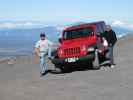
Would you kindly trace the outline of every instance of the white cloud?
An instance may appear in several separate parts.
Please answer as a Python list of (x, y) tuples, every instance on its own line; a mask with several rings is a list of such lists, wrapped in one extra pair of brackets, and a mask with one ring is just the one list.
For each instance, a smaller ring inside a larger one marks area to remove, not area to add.
[(57, 26), (56, 29), (60, 31), (62, 31), (69, 26), (65, 26), (61, 25), (59, 26)]
[(125, 23), (121, 21), (117, 20), (116, 20), (111, 24), (114, 26), (121, 26), (125, 25)]
[(129, 29), (133, 30), (133, 24), (131, 23), (129, 23), (125, 21), (116, 20), (114, 21), (113, 21), (111, 25), (114, 26), (116, 26)]
[(129, 27), (132, 29), (133, 29), (133, 25), (132, 23)]
[(30, 22), (26, 22), (25, 24), (24, 22), (24, 26), (30, 26), (34, 25), (34, 24)]
[(27, 27), (31, 27), (35, 25), (38, 25), (31, 22), (21, 22), (11, 23), (7, 22), (5, 23), (0, 23), (0, 29), (6, 29), (19, 28)]
[(15, 24), (9, 23), (2, 23), (1, 25), (0, 23), (0, 28), (3, 28), (1, 29), (6, 28), (15, 28), (17, 26)]

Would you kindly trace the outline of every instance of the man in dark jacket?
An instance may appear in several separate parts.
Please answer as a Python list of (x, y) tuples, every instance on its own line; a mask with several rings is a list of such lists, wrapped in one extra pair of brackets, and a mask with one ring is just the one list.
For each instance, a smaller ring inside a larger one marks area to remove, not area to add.
[(109, 47), (109, 52), (110, 66), (112, 68), (114, 68), (114, 64), (113, 53), (113, 48), (115, 44), (117, 41), (116, 33), (113, 31), (110, 25), (107, 25), (106, 28), (106, 30), (103, 36), (105, 37), (108, 43)]

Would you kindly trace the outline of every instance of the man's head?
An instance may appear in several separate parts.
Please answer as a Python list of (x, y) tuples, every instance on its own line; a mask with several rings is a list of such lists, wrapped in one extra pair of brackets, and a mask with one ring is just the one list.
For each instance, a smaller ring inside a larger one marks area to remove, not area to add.
[(112, 30), (112, 29), (110, 25), (106, 25), (106, 31), (108, 31)]
[(41, 33), (40, 35), (40, 39), (43, 40), (45, 40), (45, 33)]

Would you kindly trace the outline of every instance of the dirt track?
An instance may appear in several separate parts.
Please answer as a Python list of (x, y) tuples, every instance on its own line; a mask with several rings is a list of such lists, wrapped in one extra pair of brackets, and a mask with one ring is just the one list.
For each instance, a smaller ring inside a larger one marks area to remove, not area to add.
[[(133, 48), (132, 42), (133, 44), (133, 37), (128, 36), (123, 39), (119, 41), (115, 49), (115, 57), (116, 67), (113, 69), (107, 67), (103, 67), (99, 70), (95, 70), (75, 71), (70, 73), (60, 74), (49, 73), (45, 76), (44, 77), (40, 77), (39, 70), (39, 65), (34, 63), (33, 63), (32, 59), (28, 58), (19, 58), (17, 63), (15, 65), (1, 64), (0, 65), (0, 100), (132, 100), (133, 96), (133, 61), (132, 56), (133, 56), (132, 52)], [(54, 69), (53, 65), (49, 64), (49, 69)], [(25, 63), (20, 63), (22, 62), (27, 62)]]

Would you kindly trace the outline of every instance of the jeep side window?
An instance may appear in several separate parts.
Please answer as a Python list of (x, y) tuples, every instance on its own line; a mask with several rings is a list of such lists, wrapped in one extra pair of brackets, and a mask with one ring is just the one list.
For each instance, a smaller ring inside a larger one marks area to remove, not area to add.
[(101, 33), (102, 31), (100, 24), (97, 24), (96, 27), (97, 33)]
[(104, 22), (100, 22), (98, 23), (94, 23), (94, 24), (96, 27), (96, 33), (100, 33), (100, 34), (104, 32), (106, 27), (106, 26)]

